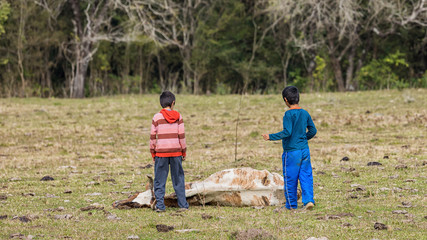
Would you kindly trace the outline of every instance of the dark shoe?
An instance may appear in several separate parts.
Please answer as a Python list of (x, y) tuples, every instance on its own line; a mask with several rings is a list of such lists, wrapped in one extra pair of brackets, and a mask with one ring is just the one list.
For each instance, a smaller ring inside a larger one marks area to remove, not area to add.
[(160, 209), (156, 207), (158, 206), (154, 206), (154, 210), (153, 208), (154, 211), (159, 213), (167, 211), (164, 209)]

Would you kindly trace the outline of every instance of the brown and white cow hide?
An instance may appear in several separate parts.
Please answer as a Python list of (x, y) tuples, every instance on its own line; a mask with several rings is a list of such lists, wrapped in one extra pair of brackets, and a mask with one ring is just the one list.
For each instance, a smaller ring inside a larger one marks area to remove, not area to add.
[[(244, 206), (275, 206), (285, 204), (283, 177), (276, 173), (271, 173), (266, 170), (257, 170), (250, 168), (235, 168), (221, 171), (213, 174), (203, 181), (190, 183), (186, 183), (186, 197), (189, 204), (193, 206), (198, 205)], [(144, 192), (138, 193), (125, 200), (113, 202), (113, 207), (121, 209), (128, 208), (152, 207), (155, 202), (152, 187), (152, 178), (150, 176), (150, 189)], [(165, 196), (165, 205), (168, 207), (177, 207), (176, 195), (175, 193)], [(298, 192), (298, 197), (300, 197), (300, 192)]]

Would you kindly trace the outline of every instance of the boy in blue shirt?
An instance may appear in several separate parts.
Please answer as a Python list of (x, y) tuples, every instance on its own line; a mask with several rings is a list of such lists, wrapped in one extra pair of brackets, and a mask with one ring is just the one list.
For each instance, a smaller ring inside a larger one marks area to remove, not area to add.
[(315, 202), (313, 198), (313, 182), (312, 169), (310, 159), (310, 153), (308, 144), (308, 140), (314, 137), (317, 131), (309, 113), (305, 110), (299, 107), (299, 92), (297, 88), (293, 86), (287, 86), (282, 92), (282, 97), (289, 109), (285, 114), (283, 118), (283, 131), (273, 134), (262, 134), (263, 138), (270, 141), (281, 140), (284, 152), (282, 158), (284, 181), (284, 192), (286, 200), (286, 209), (297, 209), (297, 191), (298, 179), (300, 182), (302, 193), (302, 200), (305, 209), (312, 210)]

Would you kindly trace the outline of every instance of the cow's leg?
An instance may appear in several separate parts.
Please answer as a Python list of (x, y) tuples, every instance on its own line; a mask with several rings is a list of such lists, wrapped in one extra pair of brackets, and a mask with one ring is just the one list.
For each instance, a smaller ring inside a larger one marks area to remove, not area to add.
[(156, 157), (155, 160), (155, 171), (154, 188), (154, 192), (157, 203), (156, 204), (157, 209), (165, 210), (164, 200), (165, 190), (165, 186), (169, 170), (169, 158), (165, 157)]
[(297, 209), (298, 205), (297, 204), (297, 193), (298, 177), (301, 165), (302, 155), (300, 150), (296, 150), (298, 151), (284, 152), (282, 156), (283, 169), (284, 181), (284, 192), (286, 201), (286, 205), (285, 205), (287, 209)]
[(187, 208), (190, 206), (189, 205), (186, 199), (185, 188), (185, 180), (184, 173), (182, 165), (182, 157), (171, 157), (170, 160), (171, 173), (171, 177), (174, 189), (177, 197), (178, 205), (181, 208)]
[(301, 168), (299, 177), (301, 186), (302, 194), (302, 201), (304, 205), (305, 205), (310, 202), (315, 203), (313, 197), (313, 179), (311, 163), (310, 156), (310, 152), (308, 148), (303, 150), (302, 151), (302, 157)]
[(150, 175), (146, 175), (148, 179), (148, 183), (146, 187), (146, 190), (150, 190), (151, 194), (150, 206), (153, 210), (156, 203), (156, 201), (154, 191), (154, 181), (152, 176)]

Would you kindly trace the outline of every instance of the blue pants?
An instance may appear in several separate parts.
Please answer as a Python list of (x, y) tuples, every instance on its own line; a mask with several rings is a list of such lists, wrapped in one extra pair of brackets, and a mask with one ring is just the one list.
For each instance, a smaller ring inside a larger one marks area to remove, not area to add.
[(157, 201), (156, 206), (157, 208), (162, 210), (165, 209), (164, 201), (165, 189), (165, 185), (167, 180), (169, 169), (169, 164), (171, 171), (171, 177), (173, 185), (177, 198), (179, 208), (187, 208), (190, 206), (186, 200), (185, 191), (185, 186), (184, 173), (182, 165), (182, 156), (179, 157), (155, 157), (155, 163), (154, 170), (155, 168), (154, 191), (155, 197)]
[(298, 179), (300, 182), (302, 193), (302, 201), (304, 205), (310, 202), (315, 203), (313, 197), (313, 180), (312, 169), (310, 159), (310, 154), (309, 147), (305, 149), (288, 152), (284, 152), (282, 156), (283, 171), (284, 179), (284, 192), (286, 200), (286, 205), (285, 205), (287, 209), (297, 209), (298, 206), (297, 201), (297, 191)]

